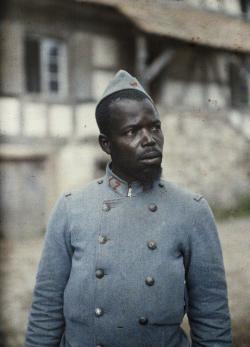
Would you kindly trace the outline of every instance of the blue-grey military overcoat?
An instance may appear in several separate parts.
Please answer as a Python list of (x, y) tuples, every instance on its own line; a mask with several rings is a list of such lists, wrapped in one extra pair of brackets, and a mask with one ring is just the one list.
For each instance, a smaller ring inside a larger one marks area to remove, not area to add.
[(221, 249), (214, 220), (209, 207), (204, 198), (181, 189), (171, 183), (162, 180), (156, 181), (150, 189), (143, 189), (139, 182), (134, 182), (131, 187), (114, 175), (108, 166), (105, 178), (90, 183), (85, 189), (63, 195), (56, 205), (49, 222), (43, 251), (38, 270), (26, 337), (26, 347), (51, 347), (55, 346), (76, 347), (186, 347), (190, 345), (187, 338), (180, 325), (186, 312), (189, 318), (193, 347), (231, 347), (231, 333), (225, 276)]

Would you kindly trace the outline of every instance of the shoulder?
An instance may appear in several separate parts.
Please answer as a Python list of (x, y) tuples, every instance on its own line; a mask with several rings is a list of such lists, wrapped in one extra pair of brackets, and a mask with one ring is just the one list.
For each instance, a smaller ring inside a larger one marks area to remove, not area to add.
[(84, 186), (77, 189), (74, 189), (64, 192), (61, 197), (64, 201), (66, 205), (75, 205), (85, 200), (89, 202), (93, 201), (91, 200), (96, 200), (102, 193), (102, 189), (104, 181), (104, 178), (100, 178), (92, 181)]
[(180, 221), (184, 222), (186, 226), (191, 226), (188, 231), (188, 233), (195, 233), (197, 230), (202, 233), (202, 234), (208, 230), (212, 235), (213, 229), (216, 234), (216, 229), (215, 220), (211, 209), (207, 201), (201, 194), (190, 191), (184, 188), (180, 187), (173, 183), (168, 181), (163, 181), (164, 183), (166, 195), (166, 203), (170, 206), (169, 208), (172, 216), (177, 215)]
[(199, 203), (203, 200), (205, 200), (203, 196), (204, 195), (198, 194), (200, 193), (193, 192), (174, 183), (166, 180), (161, 180), (161, 184), (163, 185), (165, 189), (166, 195), (170, 201), (172, 200), (183, 204), (187, 204), (187, 203), (196, 205), (195, 204)]
[(165, 194), (165, 200), (166, 204), (170, 205), (174, 210), (184, 215), (190, 215), (190, 217), (199, 216), (203, 214), (207, 216), (212, 214), (211, 210), (207, 201), (203, 195), (199, 193), (193, 192), (185, 188), (181, 187), (174, 183), (166, 180), (161, 180), (161, 182), (164, 186)]

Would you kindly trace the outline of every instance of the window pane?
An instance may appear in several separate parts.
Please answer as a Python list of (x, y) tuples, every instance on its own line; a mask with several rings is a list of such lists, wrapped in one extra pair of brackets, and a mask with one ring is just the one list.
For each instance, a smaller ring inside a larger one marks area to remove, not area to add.
[(58, 82), (56, 81), (50, 81), (49, 87), (50, 91), (55, 92), (59, 91), (58, 90)]
[(52, 46), (49, 51), (50, 56), (57, 56), (58, 54), (58, 47), (56, 46)]
[(57, 73), (58, 71), (58, 65), (54, 63), (50, 63), (49, 66), (49, 72), (53, 73)]
[(27, 38), (25, 44), (25, 63), (26, 85), (26, 90), (29, 92), (40, 92), (41, 88), (41, 80), (40, 76), (41, 72), (40, 67), (40, 45), (39, 41), (35, 38)]
[(59, 40), (46, 38), (42, 40), (41, 49), (42, 65), (42, 90), (45, 94), (49, 94), (52, 92), (56, 94), (64, 95), (67, 89), (67, 69), (66, 48), (64, 42)]

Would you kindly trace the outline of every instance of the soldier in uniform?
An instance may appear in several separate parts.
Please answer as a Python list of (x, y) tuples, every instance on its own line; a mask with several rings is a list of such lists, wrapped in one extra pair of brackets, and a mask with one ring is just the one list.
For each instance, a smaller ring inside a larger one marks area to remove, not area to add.
[[(231, 347), (231, 332), (225, 276), (221, 249), (213, 216), (205, 199), (201, 196), (184, 190), (161, 178), (161, 164), (164, 139), (158, 112), (151, 98), (136, 79), (121, 69), (110, 83), (96, 109), (96, 118), (100, 131), (99, 140), (101, 147), (111, 158), (104, 177), (92, 182), (85, 188), (67, 193), (59, 198), (48, 224), (44, 247), (38, 270), (26, 337), (26, 347), (51, 347), (55, 346), (76, 347), (187, 347), (192, 343), (192, 347)], [(181, 323), (186, 312), (190, 325), (191, 342), (181, 328)]]

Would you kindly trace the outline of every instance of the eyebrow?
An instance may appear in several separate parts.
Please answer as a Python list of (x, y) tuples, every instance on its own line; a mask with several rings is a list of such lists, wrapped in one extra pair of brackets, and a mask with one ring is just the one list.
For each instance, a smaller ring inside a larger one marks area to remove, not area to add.
[[(126, 126), (121, 128), (121, 131), (126, 131), (128, 129), (132, 128), (136, 128), (140, 127), (140, 122), (136, 122), (138, 123), (132, 123)], [(155, 120), (151, 122), (149, 122), (149, 124), (156, 125), (161, 125), (161, 121), (158, 119)]]

